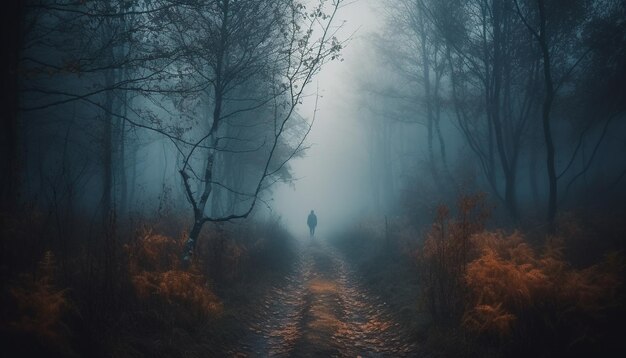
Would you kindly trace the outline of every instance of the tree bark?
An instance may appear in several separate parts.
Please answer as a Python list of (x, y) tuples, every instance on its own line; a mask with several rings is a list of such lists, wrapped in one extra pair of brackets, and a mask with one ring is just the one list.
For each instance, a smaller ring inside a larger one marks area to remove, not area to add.
[(502, 26), (504, 14), (500, 4), (494, 3), (492, 10), (493, 42), (493, 57), (492, 78), (493, 88), (489, 100), (492, 120), (496, 143), (497, 152), (505, 179), (505, 190), (504, 201), (510, 216), (514, 219), (517, 217), (516, 199), (515, 195), (516, 191), (515, 184), (516, 180), (515, 175), (505, 144), (504, 133), (501, 115), (502, 98), (503, 66), (503, 56), (504, 48)]
[[(103, 162), (102, 195), (102, 206), (103, 224), (108, 225), (110, 215), (113, 209), (112, 205), (113, 187), (113, 164), (112, 160), (113, 154), (113, 119), (112, 115), (113, 109), (113, 94), (110, 90), (105, 93), (104, 109), (102, 154)], [(110, 88), (114, 82), (114, 70), (107, 70), (104, 75), (105, 77), (105, 87)]]
[(2, 54), (1, 65), (3, 74), (2, 89), (2, 96), (0, 96), (0, 107), (5, 115), (2, 122), (2, 133), (0, 137), (0, 210), (5, 211), (15, 210), (19, 197), (20, 167), (18, 119), (19, 71), (19, 56), (22, 43), (22, 33), (21, 24), (24, 5), (23, 1), (13, 1), (4, 5), (1, 28), (3, 45), (6, 52)]
[(545, 95), (542, 107), (542, 117), (543, 131), (546, 148), (546, 159), (549, 188), (547, 219), (552, 229), (556, 215), (557, 209), (557, 177), (555, 165), (555, 147), (551, 131), (550, 114), (552, 105), (554, 98), (554, 86), (551, 71), (551, 62), (549, 49), (546, 36), (546, 22), (545, 5), (543, 0), (537, 0), (540, 24), (539, 37), (538, 39), (542, 54), (544, 75)]
[(220, 43), (217, 51), (216, 62), (214, 70), (214, 101), (212, 121), (209, 138), (210, 148), (208, 151), (206, 162), (206, 167), (204, 176), (203, 191), (199, 200), (194, 207), (194, 223), (188, 237), (183, 255), (183, 259), (186, 266), (189, 262), (195, 249), (200, 232), (205, 221), (204, 219), (206, 204), (212, 191), (213, 171), (216, 153), (215, 148), (218, 146), (217, 133), (219, 129), (222, 112), (225, 86), (224, 83), (224, 62), (227, 54), (229, 17), (229, 0), (224, 0), (221, 4), (222, 20), (220, 31)]
[(427, 143), (429, 159), (429, 164), (434, 183), (441, 189), (442, 182), (439, 179), (439, 175), (437, 165), (434, 154), (434, 118), (432, 104), (432, 98), (430, 78), (430, 60), (427, 45), (427, 36), (422, 11), (420, 8), (419, 15), (419, 25), (421, 48), (423, 85), (425, 102), (427, 115)]

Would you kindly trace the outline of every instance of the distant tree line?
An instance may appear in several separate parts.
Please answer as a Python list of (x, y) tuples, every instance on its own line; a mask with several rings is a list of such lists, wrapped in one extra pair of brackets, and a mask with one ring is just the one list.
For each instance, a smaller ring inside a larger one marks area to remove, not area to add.
[[(417, 177), (444, 196), (473, 186), (489, 192), (502, 203), (510, 219), (519, 220), (523, 210), (543, 213), (544, 220), (553, 224), (560, 204), (579, 205), (571, 200), (575, 192), (592, 201), (594, 196), (618, 192), (626, 170), (623, 157), (626, 134), (624, 123), (626, 104), (626, 49), (626, 7), (622, 1), (482, 0), (404, 0), (384, 3), (388, 21), (374, 48), (387, 79), (363, 83), (369, 103), (379, 103), (365, 115), (377, 133), (382, 133), (382, 125), (395, 127), (399, 140), (391, 141), (392, 136), (383, 136), (373, 141), (392, 150), (379, 150), (372, 160), (390, 163), (399, 158), (393, 170), (397, 178)], [(409, 190), (416, 185), (402, 179), (392, 185), (402, 185)], [(425, 179), (423, 173), (430, 173), (430, 180)], [(410, 130), (411, 125), (422, 129)]]

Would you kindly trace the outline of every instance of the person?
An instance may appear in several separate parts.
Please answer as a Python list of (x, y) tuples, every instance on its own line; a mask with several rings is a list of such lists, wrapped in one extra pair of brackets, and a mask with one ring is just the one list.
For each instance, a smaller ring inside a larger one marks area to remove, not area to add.
[(307, 224), (310, 230), (310, 236), (313, 237), (314, 237), (315, 231), (315, 229), (317, 225), (317, 217), (314, 212), (314, 210), (311, 210), (310, 214), (308, 215)]

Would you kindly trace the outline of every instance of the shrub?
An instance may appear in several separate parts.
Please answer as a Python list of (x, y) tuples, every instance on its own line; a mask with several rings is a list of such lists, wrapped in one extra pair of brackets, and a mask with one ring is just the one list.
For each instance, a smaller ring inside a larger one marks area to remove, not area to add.
[(468, 265), (465, 275), (465, 284), (469, 290), (468, 301), (463, 319), (463, 325), (472, 331), (479, 333), (495, 333), (499, 335), (507, 335), (516, 324), (523, 331), (529, 333), (539, 325), (555, 334), (559, 334), (558, 330), (566, 330), (574, 335), (567, 340), (579, 342), (590, 337), (583, 337), (587, 332), (571, 332), (573, 326), (577, 326), (579, 322), (600, 319), (611, 309), (619, 305), (619, 296), (621, 264), (618, 254), (609, 254), (603, 262), (578, 270), (571, 267), (563, 258), (561, 240), (551, 240), (550, 244), (541, 252), (530, 247), (519, 233), (509, 234), (483, 232), (472, 237), (472, 244), (480, 253), (478, 257)]
[(139, 237), (133, 244), (126, 247), (129, 255), (129, 272), (138, 297), (143, 300), (154, 299), (168, 304), (182, 305), (205, 315), (218, 315), (222, 310), (222, 305), (220, 301), (210, 288), (208, 280), (199, 272), (198, 265), (195, 261), (190, 269), (185, 270), (180, 267), (180, 260), (185, 234), (177, 239), (154, 233), (148, 229), (143, 231)]
[(63, 314), (72, 308), (67, 299), (65, 290), (56, 288), (54, 283), (56, 268), (55, 255), (50, 251), (46, 251), (39, 263), (36, 275), (28, 274), (21, 274), (18, 284), (9, 289), (16, 303), (18, 310), (16, 319), (9, 325), (12, 330), (34, 337), (40, 343), (55, 350), (68, 350), (68, 344), (65, 334), (67, 330), (62, 321)]
[(461, 316), (463, 312), (466, 290), (464, 279), (466, 267), (471, 258), (470, 253), (471, 246), (470, 239), (472, 235), (482, 230), (489, 214), (484, 202), (485, 195), (481, 194), (467, 196), (463, 196), (458, 200), (456, 217), (451, 219), (449, 209), (443, 205), (438, 208), (434, 224), (426, 236), (422, 250), (416, 254), (423, 284), (423, 303), (427, 308), (436, 323), (446, 325), (455, 324)]
[(585, 351), (592, 352), (603, 343), (617, 344), (619, 338), (613, 337), (624, 316), (624, 291), (622, 285), (624, 265), (621, 255), (614, 253), (608, 254), (600, 261), (583, 268), (574, 267), (565, 257), (568, 239), (548, 237), (543, 248), (533, 247), (521, 233), (506, 234), (500, 231), (492, 232), (483, 230), (487, 214), (482, 195), (462, 197), (459, 201), (457, 215), (452, 219), (447, 207), (441, 206), (438, 210), (433, 226), (426, 236), (422, 249), (416, 254), (422, 285), (421, 303), (430, 313), (435, 325), (451, 332), (462, 331), (462, 337), (453, 344), (469, 345), (468, 351), (496, 352), (506, 355), (526, 356), (536, 354), (560, 355)]

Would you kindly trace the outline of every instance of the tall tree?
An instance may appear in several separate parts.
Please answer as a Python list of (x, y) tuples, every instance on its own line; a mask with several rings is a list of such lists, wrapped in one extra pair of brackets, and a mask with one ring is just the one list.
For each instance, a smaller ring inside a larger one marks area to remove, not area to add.
[[(191, 2), (185, 8), (172, 8), (172, 41), (185, 50), (187, 67), (197, 86), (208, 89), (210, 114), (206, 117), (203, 110), (197, 113), (202, 117), (197, 128), (207, 128), (186, 150), (180, 172), (187, 199), (191, 205), (194, 219), (185, 246), (184, 261), (189, 262), (201, 231), (206, 222), (220, 222), (247, 217), (253, 210), (267, 179), (281, 171), (287, 161), (299, 150), (299, 145), (285, 160), (277, 160), (277, 149), (296, 108), (302, 101), (305, 89), (325, 62), (336, 57), (341, 45), (333, 35), (332, 23), (342, 1), (333, 1), (326, 15), (326, 1), (321, 1), (310, 11), (299, 1), (260, 2), (249, 0), (220, 0), (207, 3), (203, 1)], [(260, 172), (248, 174), (256, 176), (251, 188), (228, 188), (218, 172), (221, 153), (229, 151), (224, 143), (234, 138), (225, 137), (226, 121), (235, 115), (260, 109), (269, 105), (271, 109), (272, 132), (259, 148), (249, 148), (248, 151), (265, 150)], [(216, 187), (224, 187), (247, 198), (247, 206), (239, 211), (220, 213), (209, 212), (209, 199), (216, 194)], [(256, 82), (265, 83), (266, 92), (250, 98), (237, 98), (237, 90)], [(238, 108), (232, 103), (240, 103)]]
[(421, 0), (417, 2), (434, 29), (444, 44), (441, 57), (446, 59), (449, 96), (453, 105), (457, 125), (466, 139), (469, 146), (479, 159), (486, 178), (494, 193), (502, 199), (511, 217), (516, 218), (518, 214), (517, 203), (517, 164), (528, 125), (528, 120), (536, 103), (533, 99), (537, 78), (532, 56), (519, 56), (525, 52), (532, 55), (533, 49), (528, 46), (524, 36), (523, 25), (513, 15), (511, 1), (492, 1), (476, 0), (429, 2)]
[(15, 210), (18, 201), (20, 174), (20, 163), (18, 138), (20, 137), (18, 117), (18, 105), (19, 87), (18, 83), (20, 75), (19, 66), (19, 58), (25, 29), (23, 27), (24, 3), (20, 1), (12, 1), (5, 5), (1, 23), (2, 41), (5, 50), (0, 64), (3, 76), (0, 105), (3, 110), (2, 123), (2, 133), (0, 137), (0, 211)]
[[(542, 127), (545, 144), (547, 175), (549, 191), (547, 210), (547, 220), (552, 225), (556, 217), (559, 193), (558, 182), (572, 167), (574, 160), (579, 153), (579, 149), (590, 126), (582, 130), (578, 144), (569, 158), (565, 155), (567, 165), (561, 171), (557, 166), (557, 145), (552, 127), (554, 120), (554, 109), (557, 98), (564, 97), (563, 85), (569, 82), (572, 87), (580, 86), (576, 77), (580, 77), (578, 69), (599, 49), (584, 44), (580, 35), (585, 29), (588, 23), (593, 23), (595, 18), (602, 18), (604, 12), (615, 14), (620, 13), (620, 7), (610, 1), (604, 4), (595, 4), (584, 1), (569, 2), (565, 8), (560, 1), (537, 0), (533, 1), (524, 1), (514, 0), (516, 12), (540, 50), (543, 79)], [(591, 157), (583, 166), (582, 171), (573, 176), (566, 188), (589, 168), (600, 144), (604, 138), (612, 118), (623, 111), (623, 106), (615, 105), (618, 101), (610, 100), (614, 94), (608, 94), (608, 106), (599, 112), (594, 111), (604, 124), (602, 132), (595, 144)], [(609, 43), (624, 37), (624, 30), (618, 30), (608, 36)], [(613, 73), (610, 77), (623, 75), (620, 70), (612, 69)], [(592, 109), (601, 102), (589, 105)], [(583, 84), (589, 86), (588, 82)]]

